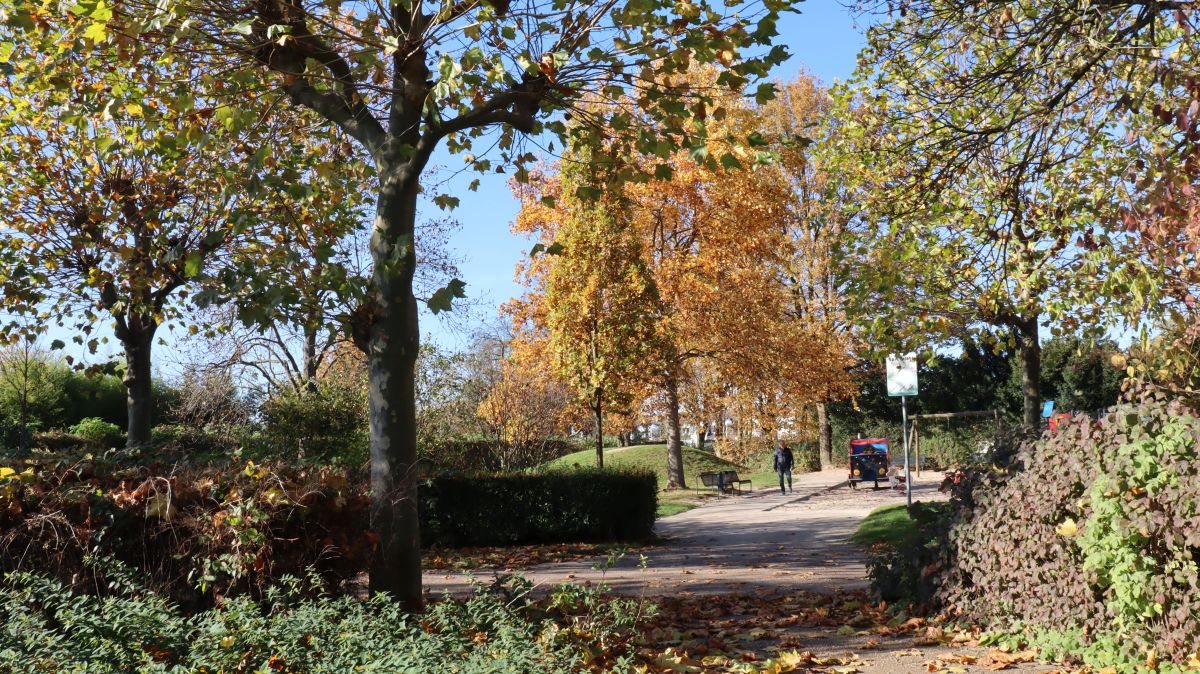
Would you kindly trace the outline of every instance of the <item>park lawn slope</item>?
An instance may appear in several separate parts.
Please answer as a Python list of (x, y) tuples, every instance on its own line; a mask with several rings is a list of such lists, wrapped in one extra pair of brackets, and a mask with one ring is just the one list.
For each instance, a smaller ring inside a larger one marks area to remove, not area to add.
[[(859, 525), (856, 531), (851, 537), (851, 541), (859, 545), (868, 546), (881, 543), (889, 545), (898, 550), (907, 550), (919, 544), (924, 536), (929, 536), (929, 532), (922, 533), (922, 522), (913, 518), (905, 504), (894, 504), (880, 507), (872, 511)], [(950, 505), (945, 502), (918, 502), (913, 503), (918, 512), (926, 512), (932, 515), (945, 511)]]
[[(657, 476), (660, 491), (659, 498), (658, 517), (665, 517), (682, 512), (698, 505), (700, 499), (715, 494), (713, 489), (704, 487), (699, 477), (701, 473), (728, 470), (739, 471), (743, 477), (747, 477), (747, 468), (719, 458), (710, 452), (683, 446), (684, 472), (688, 489), (665, 491), (667, 483), (667, 446), (663, 444), (651, 444), (622, 448), (610, 448), (605, 450), (605, 467), (616, 469), (643, 469), (651, 471)], [(569, 454), (544, 464), (544, 468), (556, 470), (591, 467), (595, 465), (595, 450), (587, 450)]]

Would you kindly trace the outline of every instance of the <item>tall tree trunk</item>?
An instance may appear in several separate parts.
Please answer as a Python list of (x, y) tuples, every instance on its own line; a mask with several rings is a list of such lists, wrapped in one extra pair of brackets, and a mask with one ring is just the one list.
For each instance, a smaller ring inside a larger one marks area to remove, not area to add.
[(707, 433), (706, 424), (703, 421), (696, 429), (696, 448), (703, 451)]
[(127, 447), (137, 447), (150, 441), (151, 432), (153, 396), (152, 385), (152, 344), (155, 331), (153, 327), (146, 328), (131, 326), (122, 339), (126, 362), (125, 383), (127, 394)]
[(419, 340), (417, 305), (412, 284), (416, 262), (414, 234), (420, 171), (406, 166), (381, 176), (380, 196), (370, 244), (374, 266), (372, 302), (374, 313), (367, 340), (369, 377), (371, 484), (371, 529), (379, 538), (370, 571), (369, 587), (371, 594), (388, 593), (410, 611), (422, 608), (417, 481), (417, 450), (415, 380)]
[(1041, 401), (1040, 390), (1041, 368), (1041, 348), (1039, 340), (1037, 316), (1024, 320), (1018, 327), (1020, 338), (1020, 355), (1022, 366), (1022, 385), (1024, 426), (1027, 433), (1036, 434), (1040, 430), (1041, 420)]
[(832, 455), (832, 430), (829, 417), (827, 403), (823, 401), (816, 404), (816, 408), (818, 420), (818, 435), (819, 457), (820, 463), (822, 470), (827, 470), (834, 467)]
[(682, 452), (678, 389), (678, 383), (674, 376), (668, 378), (666, 388), (668, 403), (668, 489), (686, 489)]
[(597, 467), (601, 469), (604, 467), (604, 443), (603, 420), (603, 406), (601, 397), (598, 391), (591, 406), (595, 416), (596, 443), (595, 447), (596, 449)]
[(319, 366), (319, 360), (317, 352), (317, 328), (311, 325), (304, 327), (305, 339), (303, 347), (303, 364), (304, 370), (303, 375), (305, 388), (310, 392), (315, 392), (317, 388), (317, 377)]

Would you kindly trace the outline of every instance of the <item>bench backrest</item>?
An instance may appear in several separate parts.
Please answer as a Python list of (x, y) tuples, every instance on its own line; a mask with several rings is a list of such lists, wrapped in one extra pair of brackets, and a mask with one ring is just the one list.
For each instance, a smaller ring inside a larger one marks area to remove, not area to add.
[(736, 471), (721, 471), (724, 475), (727, 482), (736, 482), (740, 480)]
[(713, 473), (702, 473), (700, 476), (702, 482), (704, 486), (716, 486), (718, 482), (718, 473)]

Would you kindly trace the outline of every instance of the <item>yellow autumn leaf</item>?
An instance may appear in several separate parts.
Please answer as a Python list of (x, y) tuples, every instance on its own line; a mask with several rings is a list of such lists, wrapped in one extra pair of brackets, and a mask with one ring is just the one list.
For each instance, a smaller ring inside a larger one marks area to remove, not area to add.
[(1071, 518), (1067, 518), (1064, 522), (1057, 527), (1056, 532), (1058, 535), (1066, 537), (1074, 537), (1079, 531), (1077, 523)]

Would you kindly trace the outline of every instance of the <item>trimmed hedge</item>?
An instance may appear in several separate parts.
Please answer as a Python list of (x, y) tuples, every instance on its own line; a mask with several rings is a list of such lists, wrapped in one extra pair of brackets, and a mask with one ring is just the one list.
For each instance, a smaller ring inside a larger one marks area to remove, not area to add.
[(657, 483), (654, 473), (647, 471), (617, 471), (592, 469), (519, 474), (437, 477), (423, 483), (421, 490), (422, 539), (425, 545), (436, 544), (451, 547), (529, 543), (633, 541), (648, 539), (652, 534), (657, 504)]

